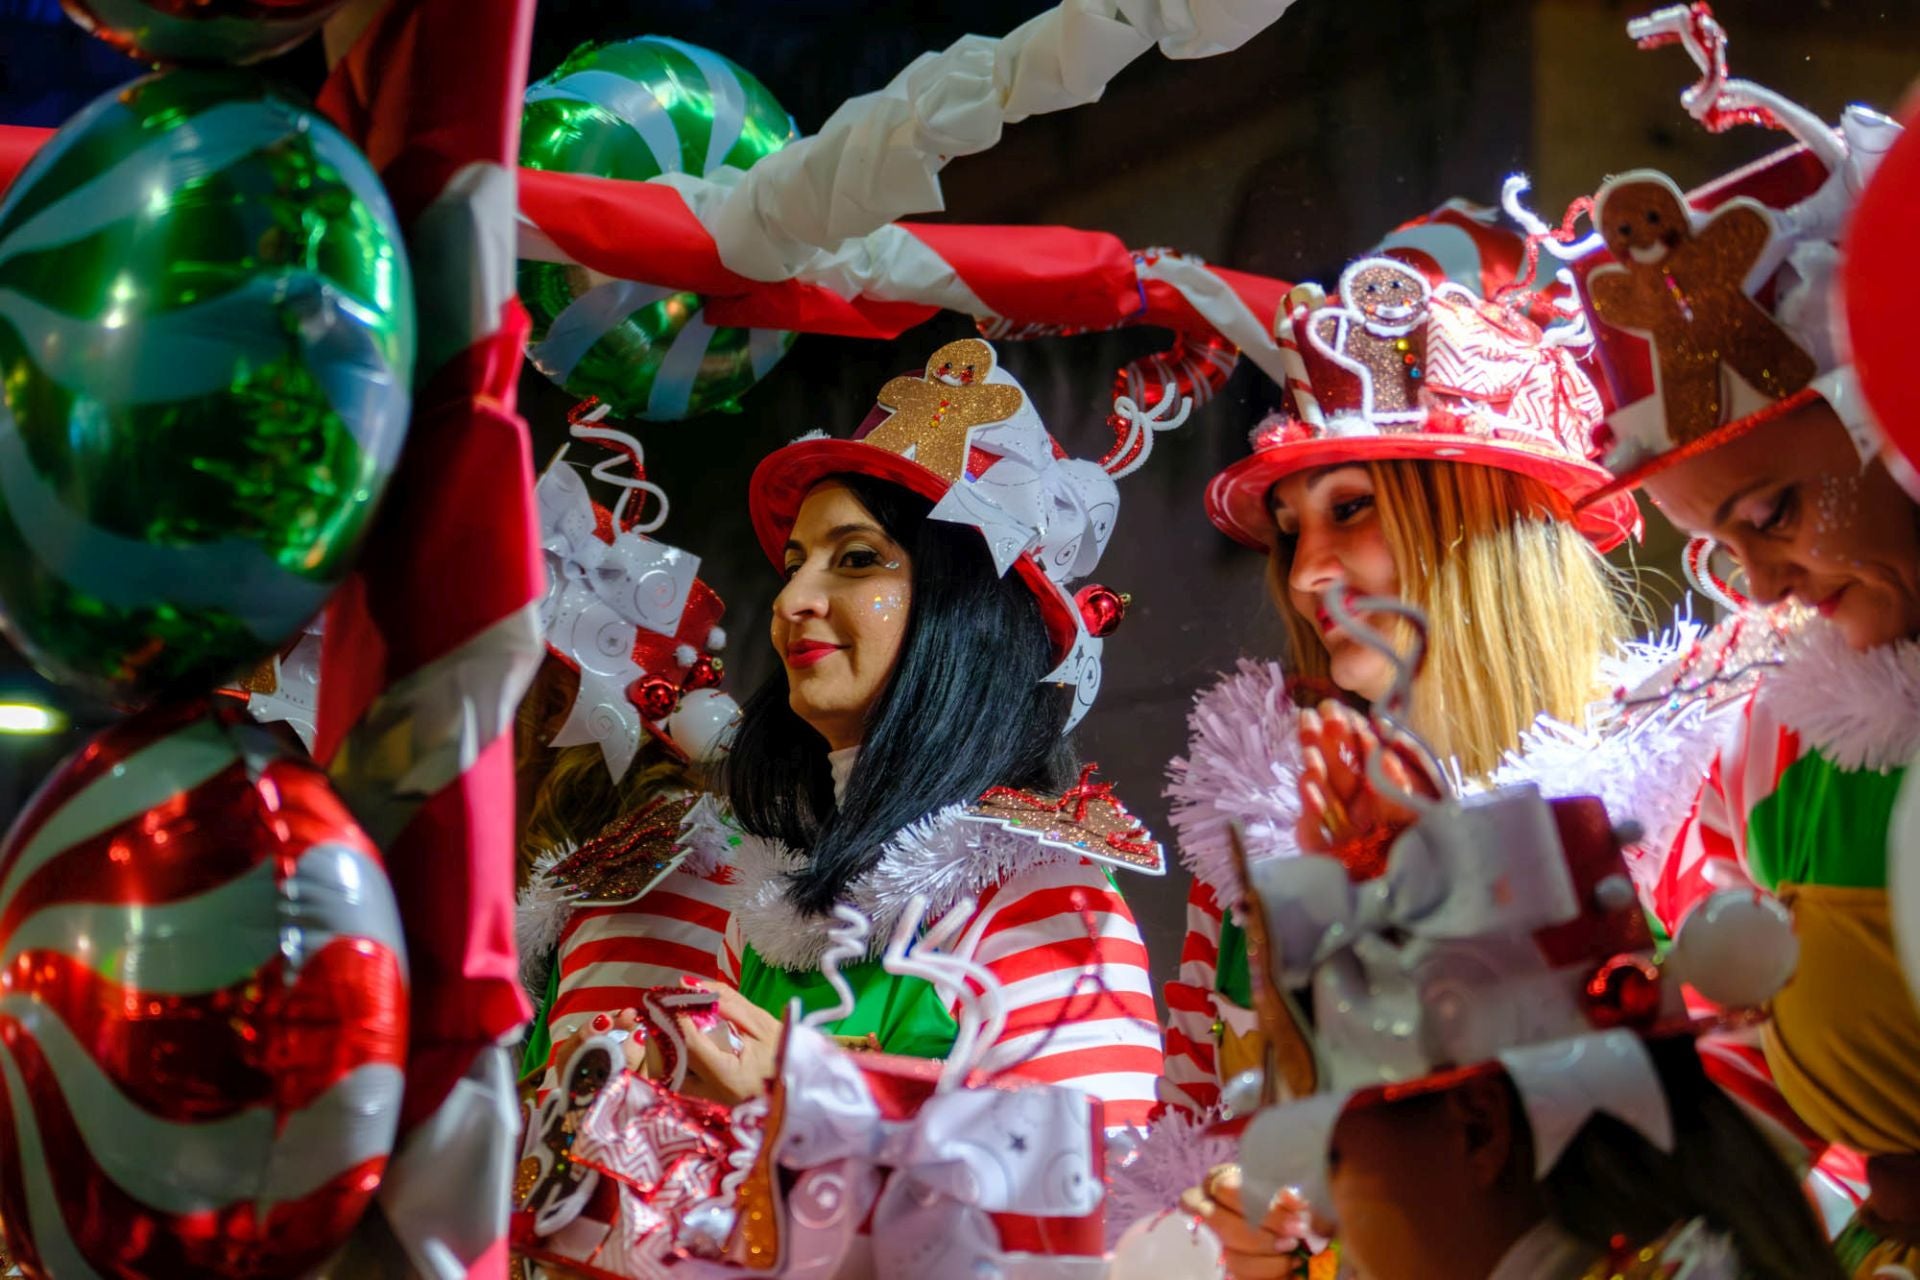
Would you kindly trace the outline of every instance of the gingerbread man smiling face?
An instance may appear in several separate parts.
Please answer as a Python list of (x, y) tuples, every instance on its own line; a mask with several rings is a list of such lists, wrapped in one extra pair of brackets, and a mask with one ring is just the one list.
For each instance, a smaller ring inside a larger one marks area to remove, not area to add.
[(1354, 264), (1342, 275), (1338, 292), (1345, 306), (1362, 314), (1370, 330), (1382, 333), (1402, 330), (1420, 317), (1430, 293), (1426, 278), (1410, 267), (1388, 258), (1370, 258)]
[(1690, 238), (1690, 222), (1676, 190), (1654, 182), (1630, 182), (1607, 191), (1598, 213), (1598, 225), (1615, 260), (1643, 265), (1658, 265)]

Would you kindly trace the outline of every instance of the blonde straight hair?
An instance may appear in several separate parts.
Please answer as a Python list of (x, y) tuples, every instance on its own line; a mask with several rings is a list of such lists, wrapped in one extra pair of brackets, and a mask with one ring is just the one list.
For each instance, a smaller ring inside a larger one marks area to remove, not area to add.
[[(1413, 725), (1443, 757), (1455, 759), (1468, 778), (1485, 775), (1518, 743), (1521, 732), (1543, 713), (1576, 724), (1599, 695), (1599, 661), (1629, 635), (1629, 586), (1574, 527), (1567, 502), (1542, 483), (1506, 470), (1466, 463), (1391, 460), (1368, 462), (1378, 517), (1396, 565), (1402, 597), (1419, 606), (1429, 618), (1428, 649), (1422, 674), (1414, 688)], [(1297, 614), (1286, 592), (1292, 557), (1282, 548), (1270, 557), (1269, 586), (1286, 628), (1297, 700), (1306, 705), (1331, 688), (1328, 657), (1312, 619)], [(1410, 641), (1403, 624), (1399, 644)]]

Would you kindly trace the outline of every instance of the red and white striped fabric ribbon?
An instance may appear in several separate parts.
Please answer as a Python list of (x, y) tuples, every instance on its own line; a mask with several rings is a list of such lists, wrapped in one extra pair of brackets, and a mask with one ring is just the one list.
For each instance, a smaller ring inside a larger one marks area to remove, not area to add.
[(393, 0), (334, 69), (319, 101), (378, 167), (405, 225), (416, 287), (422, 349), (409, 439), (380, 519), (358, 568), (334, 598), (326, 617), (316, 755), (387, 856), (412, 963), (414, 1010), (400, 1142), (379, 1201), (386, 1237), (398, 1243), (414, 1273), (443, 1280), (507, 1275), (506, 1219), (517, 1119), (511, 1072), (498, 1043), (527, 1017), (513, 947), (514, 828), (510, 717), (542, 650), (533, 607), (545, 584), (536, 533), (528, 435), (513, 403), (526, 321), (514, 296), (513, 219), (517, 145), (535, 0)]

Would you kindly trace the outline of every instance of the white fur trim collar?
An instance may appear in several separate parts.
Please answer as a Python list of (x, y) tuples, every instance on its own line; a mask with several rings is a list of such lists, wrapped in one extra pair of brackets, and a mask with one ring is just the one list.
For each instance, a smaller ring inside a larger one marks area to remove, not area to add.
[(1789, 637), (1784, 662), (1763, 679), (1759, 696), (1770, 712), (1841, 769), (1889, 770), (1905, 765), (1920, 749), (1920, 641), (1902, 640), (1860, 653), (1848, 646), (1840, 630), (1816, 618), (1802, 625)]
[[(872, 921), (870, 955), (879, 955), (901, 914), (915, 895), (927, 896), (929, 923), (961, 901), (1033, 868), (1075, 862), (1088, 855), (1084, 850), (1057, 842), (1033, 830), (1013, 827), (958, 803), (931, 814), (897, 833), (886, 845), (877, 864), (853, 885), (845, 900)], [(814, 969), (828, 942), (828, 930), (838, 923), (831, 917), (804, 915), (793, 906), (787, 894), (789, 875), (800, 864), (800, 855), (773, 842), (747, 835), (733, 853), (734, 882), (730, 898), (741, 939), (770, 964), (784, 969)]]
[(1238, 901), (1240, 894), (1231, 859), (1228, 831), (1231, 824), (1239, 823), (1250, 859), (1296, 855), (1295, 827), (1300, 813), (1297, 778), (1299, 772), (1298, 711), (1287, 694), (1281, 664), (1241, 659), (1236, 669), (1199, 695), (1189, 715), (1189, 754), (1169, 762), (1166, 794), (1173, 802), (1169, 813), (1177, 834), (1181, 859), (1195, 878), (1210, 887), (1224, 907)]
[[(1533, 784), (1548, 798), (1597, 794), (1616, 825), (1630, 821), (1640, 828), (1641, 838), (1627, 850), (1628, 866), (1643, 888), (1650, 888), (1679, 828), (1687, 818), (1727, 728), (1737, 717), (1740, 701), (1697, 699), (1674, 703), (1654, 702), (1628, 711), (1612, 700), (1594, 703), (1581, 727), (1542, 717), (1523, 733), (1518, 748), (1508, 754), (1487, 780), (1494, 786)], [(1649, 640), (1630, 642), (1602, 664), (1601, 676), (1615, 689), (1626, 691), (1640, 690), (1681, 663), (1703, 634), (1701, 626), (1683, 616), (1666, 632)]]
[[(1167, 790), (1183, 864), (1228, 907), (1240, 899), (1227, 837), (1230, 823), (1240, 822), (1251, 859), (1297, 855), (1299, 712), (1287, 695), (1281, 665), (1242, 659), (1236, 670), (1199, 695), (1189, 717), (1189, 754), (1170, 763)], [(1644, 833), (1632, 860), (1637, 874), (1652, 873), (1645, 856), (1664, 851), (1689, 811), (1734, 704), (1663, 706), (1628, 715), (1603, 700), (1578, 727), (1541, 717), (1485, 783), (1455, 778), (1455, 785), (1470, 793), (1489, 785), (1536, 784), (1547, 797), (1598, 794), (1616, 821), (1634, 820)], [(1603, 661), (1599, 675), (1607, 688), (1635, 689), (1677, 661), (1700, 637), (1700, 628), (1685, 617), (1660, 637), (1629, 643)]]

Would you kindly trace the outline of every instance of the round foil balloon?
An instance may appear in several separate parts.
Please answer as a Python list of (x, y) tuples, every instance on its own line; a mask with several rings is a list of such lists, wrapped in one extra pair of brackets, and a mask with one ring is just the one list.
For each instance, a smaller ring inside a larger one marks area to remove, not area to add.
[(269, 655), (299, 632), (349, 566), (405, 435), (414, 342), (411, 284), (393, 212), (369, 163), (326, 121), (243, 72), (182, 70), (144, 78), (89, 105), (36, 155), (0, 204), (0, 624), (47, 674), (117, 701), (137, 702), (165, 689), (200, 692)]
[(285, 51), (318, 29), (346, 0), (61, 0), (65, 11), (81, 26), (133, 57), (167, 63), (247, 63)]
[(398, 1123), (406, 1026), (404, 952), (397, 911), (378, 855), (316, 767), (284, 753), (273, 731), (250, 723), (237, 699), (158, 706), (102, 733), (52, 775), (0, 845), (0, 1215), (14, 1259), (32, 1276), (304, 1276), (345, 1240), (379, 1184)]
[[(666, 38), (646, 37), (611, 44), (582, 46), (551, 75), (527, 90), (520, 163), (531, 168), (639, 181), (670, 173), (706, 174), (726, 164), (743, 170), (795, 137), (793, 122), (760, 82), (730, 60), (702, 48)], [(604, 276), (581, 266), (524, 260), (519, 267), (519, 293), (533, 320), (528, 356), (543, 373), (574, 395), (599, 397), (617, 415), (669, 421), (737, 407), (735, 401), (772, 367), (793, 343), (791, 332), (713, 327), (704, 320), (700, 295)]]
[(1882, 456), (1890, 471), (1916, 501), (1920, 501), (1920, 380), (1915, 379), (1905, 341), (1911, 326), (1905, 292), (1911, 279), (1913, 213), (1920, 198), (1920, 105), (1907, 113), (1905, 132), (1881, 158), (1852, 215), (1843, 256), (1840, 286), (1854, 365), (1862, 397), (1890, 447)]

